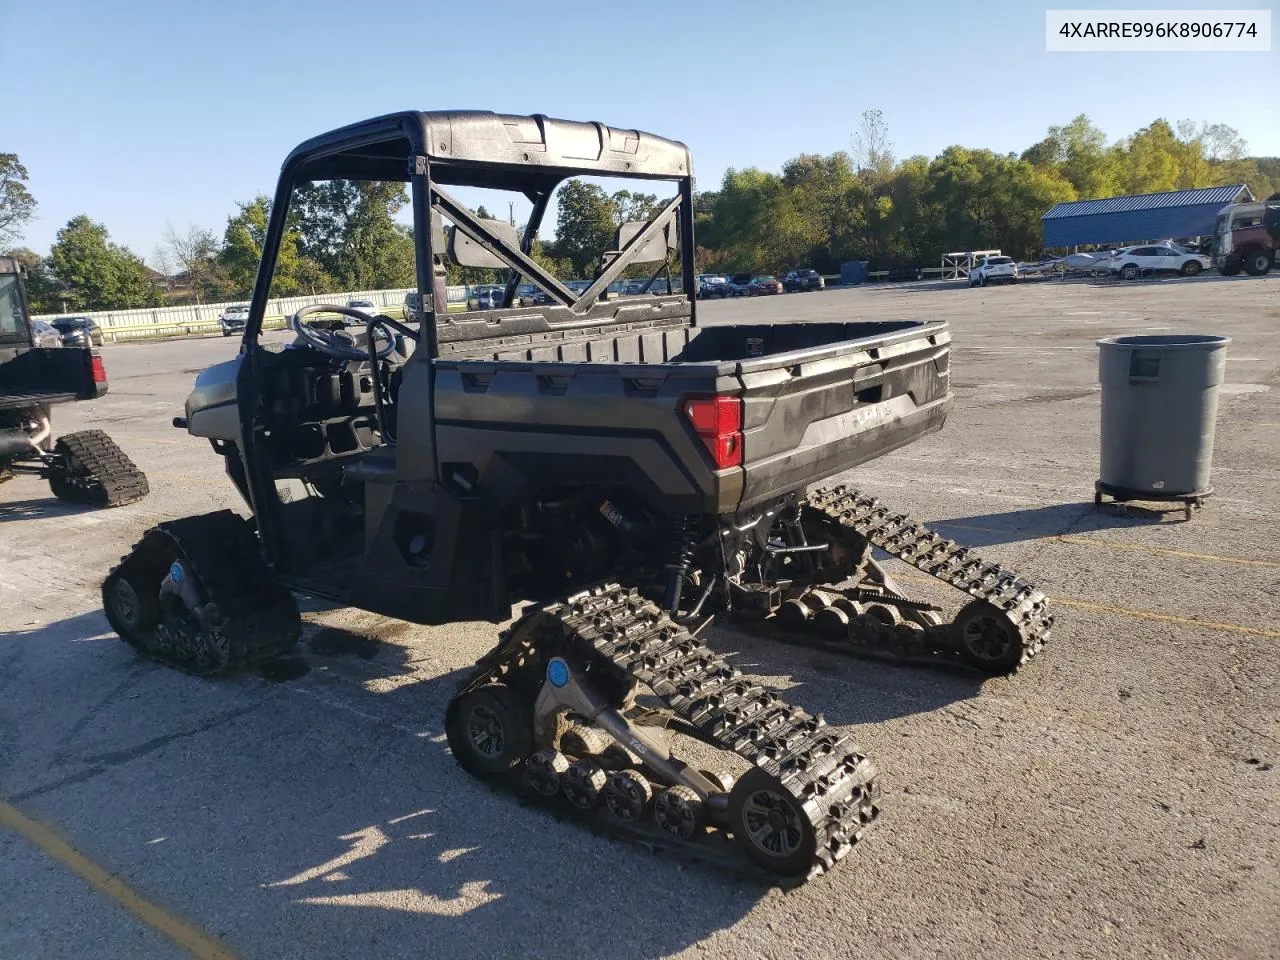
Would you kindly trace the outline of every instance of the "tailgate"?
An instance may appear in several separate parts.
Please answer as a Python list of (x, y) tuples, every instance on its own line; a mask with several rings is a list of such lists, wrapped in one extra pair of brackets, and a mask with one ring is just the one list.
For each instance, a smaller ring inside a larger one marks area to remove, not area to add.
[(952, 405), (949, 374), (950, 333), (945, 321), (914, 323), (894, 322), (845, 324), (848, 339), (739, 362), (737, 371), (743, 387), (744, 485), (740, 508), (746, 508), (824, 480), (941, 429)]
[(82, 399), (91, 399), (106, 392), (105, 374), (100, 364), (95, 368), (93, 351), (88, 348), (45, 348), (31, 347), (17, 352), (0, 354), (0, 408), (15, 409)]

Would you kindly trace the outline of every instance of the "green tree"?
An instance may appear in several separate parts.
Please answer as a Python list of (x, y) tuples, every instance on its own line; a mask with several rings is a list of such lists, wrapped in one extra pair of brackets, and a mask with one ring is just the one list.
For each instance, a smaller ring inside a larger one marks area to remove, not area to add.
[(573, 178), (563, 183), (559, 190), (557, 200), (558, 207), (555, 246), (555, 256), (568, 262), (576, 277), (589, 277), (595, 273), (601, 255), (612, 247), (619, 221), (618, 203), (599, 186)]
[(1105, 133), (1091, 122), (1086, 115), (1080, 114), (1063, 126), (1051, 126), (1046, 138), (1024, 152), (1021, 158), (1039, 169), (1056, 170), (1074, 189), (1077, 196), (1085, 199), (1113, 196), (1120, 184), (1123, 151), (1108, 147)]
[[(221, 268), (234, 295), (247, 298), (252, 292), (263, 250), (271, 211), (271, 199), (265, 195), (258, 195), (254, 200), (238, 204), (238, 212), (228, 218), (218, 259)], [(301, 234), (292, 226), (288, 226), (283, 234), (277, 255), (269, 296), (276, 297), (339, 291), (339, 284), (327, 274), (319, 263), (301, 255)]]
[(21, 236), (21, 228), (33, 217), (37, 204), (26, 186), (28, 173), (15, 154), (0, 153), (0, 242), (11, 241)]
[(811, 261), (826, 269), (832, 269), (843, 255), (852, 255), (857, 245), (859, 227), (863, 222), (860, 207), (862, 195), (861, 183), (853, 168), (853, 161), (847, 153), (838, 152), (828, 156), (800, 155), (783, 166), (782, 182), (789, 195), (783, 215), (791, 235), (784, 239), (786, 265), (800, 266), (802, 261)]
[(80, 309), (126, 309), (158, 304), (159, 296), (150, 280), (141, 258), (126, 248), (111, 242), (106, 227), (84, 215), (78, 215), (70, 220), (58, 233), (50, 254), (49, 263), (68, 303)]
[(372, 289), (406, 287), (415, 283), (414, 249), (411, 231), (394, 221), (394, 215), (409, 202), (404, 185), (396, 182), (333, 180), (307, 184), (295, 190), (294, 203), (300, 254), (317, 262), (323, 271), (347, 289)]
[[(251, 201), (238, 203), (238, 212), (228, 218), (219, 255), (219, 260), (236, 297), (246, 297), (251, 293), (264, 246), (272, 200), (262, 193)], [(295, 271), (296, 263), (298, 241), (296, 233), (291, 232), (293, 242), (281, 245), (272, 286), (272, 296), (289, 295), (297, 292), (296, 288), (284, 289)]]
[(941, 255), (938, 223), (940, 216), (936, 196), (931, 192), (928, 159), (922, 156), (916, 156), (908, 159), (896, 168), (888, 185), (889, 194), (893, 202), (891, 228), (901, 241), (905, 260), (915, 264), (921, 264), (937, 258)]
[(1184, 149), (1177, 139), (1172, 128), (1166, 120), (1160, 119), (1138, 131), (1129, 141), (1123, 181), (1120, 186), (1125, 194), (1133, 194), (1165, 192), (1178, 189), (1182, 173)]
[(26, 268), (24, 286), (32, 313), (39, 314), (61, 312), (61, 286), (53, 275), (48, 261), (27, 248), (13, 248), (4, 255), (15, 259)]

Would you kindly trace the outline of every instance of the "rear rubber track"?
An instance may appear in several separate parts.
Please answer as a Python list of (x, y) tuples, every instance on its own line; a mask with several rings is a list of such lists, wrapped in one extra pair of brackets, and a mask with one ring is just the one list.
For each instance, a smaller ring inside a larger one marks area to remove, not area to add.
[[(678, 841), (654, 826), (617, 822), (604, 811), (578, 818), (596, 832), (713, 865), (732, 874), (776, 886), (791, 887), (833, 867), (860, 840), (866, 827), (878, 817), (879, 788), (874, 767), (847, 736), (829, 728), (824, 720), (784, 703), (778, 695), (747, 679), (634, 589), (607, 583), (523, 615), (459, 688), (458, 696), (488, 684), (504, 683), (528, 698), (536, 696), (545, 662), (553, 655), (570, 658), (600, 690), (626, 691), (634, 680), (647, 688), (680, 720), (698, 730), (700, 741), (740, 756), (769, 774), (798, 802), (818, 838), (816, 853), (807, 873), (786, 876), (766, 871), (746, 858), (723, 830), (713, 830), (699, 841)], [(528, 797), (517, 776), (494, 778), (491, 783)]]
[(59, 499), (99, 507), (118, 507), (140, 500), (149, 493), (149, 485), (146, 477), (105, 432), (98, 430), (87, 430), (64, 435), (56, 441), (53, 453), (61, 460), (62, 469), (53, 469), (48, 475), (52, 491)]
[[(829, 585), (814, 587), (812, 609), (820, 609), (838, 597), (899, 609), (907, 622), (894, 626), (865, 615), (854, 617), (846, 634), (837, 638), (817, 636), (814, 630), (793, 631), (801, 639), (845, 652), (919, 663), (966, 664), (988, 673), (1012, 673), (1041, 651), (1049, 638), (1054, 620), (1044, 593), (1019, 574), (978, 556), (974, 551), (940, 535), (905, 514), (894, 511), (878, 500), (843, 486), (816, 490), (803, 501), (802, 510), (811, 522), (816, 521), (853, 554), (873, 546), (973, 597), (953, 623), (938, 623), (936, 617), (911, 616), (924, 605), (901, 596), (869, 578), (851, 588)], [(1010, 644), (1009, 654), (996, 662), (985, 664), (966, 653), (965, 629), (984, 619), (1003, 632)]]
[[(274, 576), (263, 560), (253, 525), (230, 510), (164, 522), (150, 529), (104, 580), (102, 590), (106, 615), (121, 638), (144, 654), (186, 672), (199, 675), (229, 674), (256, 667), (293, 650), (301, 635), (301, 620), (295, 598)], [(125, 577), (144, 602), (159, 585), (175, 560), (181, 561), (188, 576), (194, 576), (207, 603), (201, 623), (165, 615), (150, 629), (135, 632), (116, 615), (110, 594), (120, 579)]]

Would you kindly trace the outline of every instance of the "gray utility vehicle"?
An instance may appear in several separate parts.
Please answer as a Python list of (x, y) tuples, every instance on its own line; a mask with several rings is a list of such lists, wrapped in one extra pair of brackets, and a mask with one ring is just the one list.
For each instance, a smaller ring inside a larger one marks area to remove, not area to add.
[[(684, 145), (642, 132), (533, 116), (410, 112), (374, 119), (303, 142), (283, 164), (240, 357), (200, 373), (178, 425), (210, 441), (255, 517), (248, 523), (227, 512), (161, 523), (104, 580), (104, 608), (119, 635), (146, 654), (197, 674), (252, 666), (291, 648), (300, 634), (292, 590), (423, 624), (508, 619), (516, 602), (532, 602), (461, 683), (444, 719), (455, 760), (470, 773), (581, 817), (597, 829), (678, 850), (781, 883), (797, 882), (843, 857), (879, 812), (875, 769), (848, 738), (733, 669), (697, 636), (717, 612), (788, 639), (894, 658), (957, 661), (989, 673), (1010, 672), (1040, 648), (1051, 627), (1044, 596), (1029, 583), (850, 488), (805, 489), (941, 428), (949, 410), (949, 332), (945, 322), (838, 322), (700, 327), (696, 316), (691, 156)], [(297, 340), (281, 349), (259, 343), (264, 307), (295, 183), (333, 179), (408, 181), (411, 187), (419, 296), (407, 324), (334, 306), (308, 306), (290, 319)], [(623, 224), (586, 289), (576, 293), (531, 258), (532, 245), (553, 189), (575, 175), (665, 180), (675, 193), (649, 221)], [(897, 589), (870, 555), (873, 544), (960, 589), (971, 600), (951, 623)], [(463, 267), (508, 269), (504, 307), (447, 314), (444, 257)], [(479, 218), (450, 192), (458, 185), (522, 192), (534, 210), (524, 232)], [(678, 760), (676, 733), (744, 759), (750, 771), (736, 781)], [(681, 288), (655, 297), (607, 297), (608, 286), (644, 264), (644, 277), (681, 275)], [(512, 307), (522, 278), (546, 294), (548, 305)]]
[(56, 498), (101, 507), (120, 506), (140, 499), (148, 493), (147, 479), (103, 431), (93, 430), (72, 433), (53, 440), (50, 408), (59, 403), (97, 398), (107, 392), (107, 380), (102, 358), (90, 347), (36, 347), (23, 285), (21, 264), (9, 257), (0, 257), (0, 483), (24, 472), (47, 479)]

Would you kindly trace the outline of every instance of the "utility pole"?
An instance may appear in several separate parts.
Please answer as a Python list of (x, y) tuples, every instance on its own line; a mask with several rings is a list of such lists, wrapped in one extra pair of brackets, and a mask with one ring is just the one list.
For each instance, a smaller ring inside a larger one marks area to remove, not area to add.
[(509, 224), (513, 227), (515, 226), (514, 213), (514, 202), (509, 200)]

